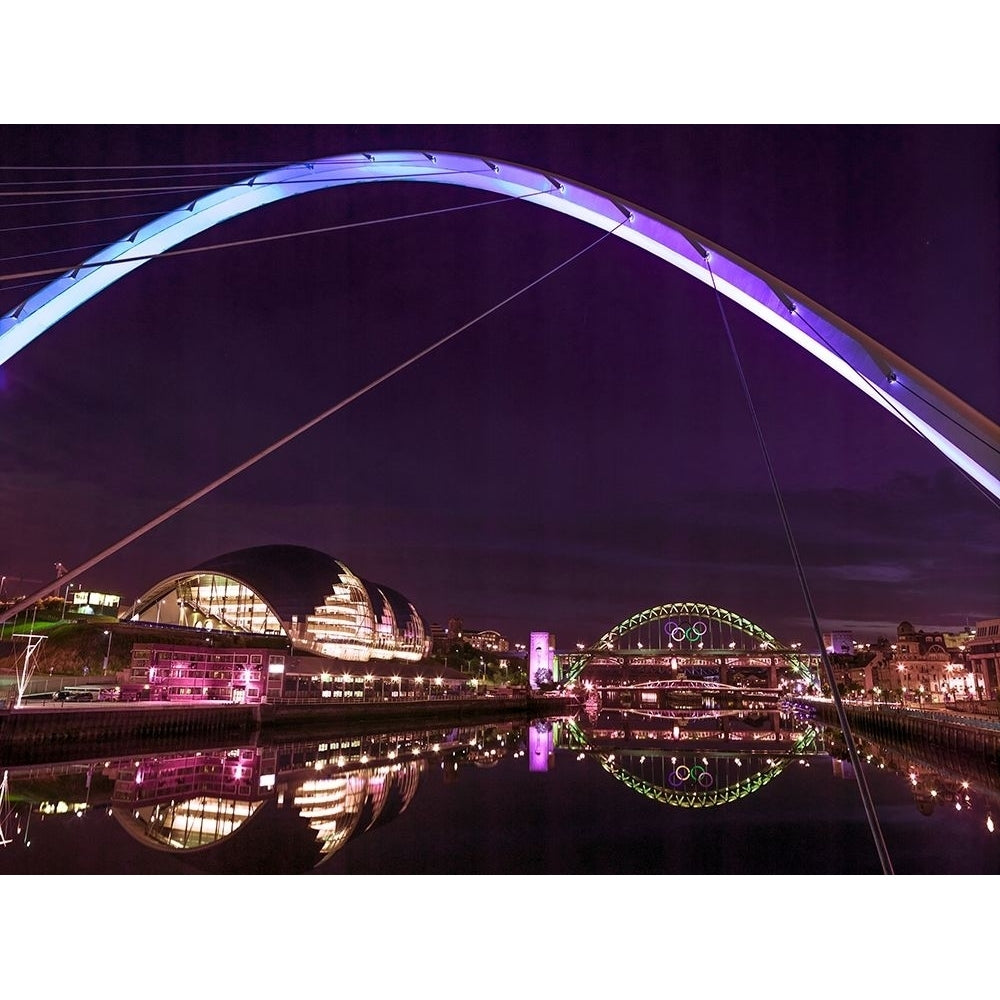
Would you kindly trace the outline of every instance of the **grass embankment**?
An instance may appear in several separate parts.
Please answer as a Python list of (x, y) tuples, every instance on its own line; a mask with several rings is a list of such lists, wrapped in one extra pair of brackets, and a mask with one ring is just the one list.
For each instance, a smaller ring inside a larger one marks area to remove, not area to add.
[(126, 670), (130, 667), (132, 646), (138, 642), (174, 643), (181, 646), (200, 645), (206, 642), (227, 646), (246, 646), (287, 649), (287, 640), (278, 637), (221, 633), (210, 636), (204, 633), (192, 634), (192, 630), (149, 629), (109, 617), (89, 617), (68, 621), (39, 615), (33, 620), (23, 621), (13, 626), (5, 625), (0, 636), (0, 680), (12, 676), (16, 661), (24, 655), (27, 640), (11, 638), (12, 634), (23, 635), (33, 632), (46, 637), (36, 648), (33, 675), (93, 676), (102, 674), (106, 654), (108, 658), (108, 676)]
[(85, 620), (71, 621), (39, 616), (31, 620), (5, 624), (0, 634), (3, 645), (0, 657), (0, 673), (7, 674), (13, 673), (16, 661), (23, 656), (27, 643), (25, 639), (13, 637), (32, 634), (46, 637), (36, 648), (34, 660), (34, 675), (51, 673), (68, 675), (100, 674), (109, 648), (107, 631), (112, 630), (108, 672), (127, 666), (132, 640), (124, 641), (118, 634), (117, 620), (112, 617), (89, 618)]

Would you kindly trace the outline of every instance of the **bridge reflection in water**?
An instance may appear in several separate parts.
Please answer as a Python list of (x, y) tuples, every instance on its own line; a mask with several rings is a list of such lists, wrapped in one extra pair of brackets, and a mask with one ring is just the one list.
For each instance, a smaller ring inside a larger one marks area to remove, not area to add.
[(809, 758), (821, 752), (820, 730), (805, 716), (773, 707), (723, 708), (637, 708), (601, 705), (596, 699), (588, 702), (588, 712), (565, 725), (566, 747), (596, 758), (605, 771), (639, 794), (666, 805), (694, 808), (712, 807), (733, 802), (759, 790), (792, 763), (808, 765)]
[[(209, 748), (20, 768), (6, 772), (6, 788), (20, 787), (41, 815), (104, 808), (131, 837), (148, 848), (185, 857), (197, 869), (309, 870), (320, 865), (354, 839), (399, 817), (410, 805), (432, 766), (449, 782), (462, 767), (491, 768), (505, 759), (525, 757), (529, 771), (548, 771), (558, 749), (596, 757), (607, 772), (641, 794), (669, 805), (705, 806), (734, 801), (765, 785), (792, 761), (816, 752), (816, 729), (792, 715), (775, 709), (636, 711), (615, 708), (593, 711), (589, 715), (498, 725), (375, 734), (336, 734), (318, 741), (314, 736), (262, 746)], [(3, 825), (8, 831), (28, 829), (31, 819), (21, 811), (8, 809)]]
[[(29, 845), (40, 824), (71, 822), (73, 813), (81, 818), (75, 836), (82, 842), (94, 828), (87, 815), (100, 821), (107, 852), (113, 852), (115, 827), (142, 845), (135, 867), (220, 873), (288, 873), (320, 870), (347, 846), (399, 819), (411, 806), (432, 773), (439, 776), (429, 797), (446, 815), (422, 808), (419, 822), (444, 837), (460, 838), (456, 829), (444, 829), (455, 797), (439, 784), (455, 782), (463, 769), (507, 766), (505, 774), (554, 769), (553, 783), (564, 768), (555, 758), (596, 762), (604, 773), (646, 799), (668, 807), (704, 809), (737, 803), (775, 781), (788, 769), (822, 764), (839, 776), (847, 767), (836, 733), (785, 707), (632, 708), (592, 702), (578, 716), (392, 733), (340, 733), (286, 738), (269, 745), (182, 750), (29, 766), (5, 771), (0, 813), (0, 871), (18, 871), (17, 853)], [(961, 760), (916, 760), (909, 748), (887, 748), (864, 742), (868, 766), (895, 769), (910, 786), (918, 812), (945, 807), (992, 825), (1000, 795), (1000, 777), (968, 771)], [(517, 800), (506, 801), (510, 783), (498, 775), (496, 807), (506, 817), (519, 813)], [(88, 870), (88, 861), (66, 860), (63, 846), (57, 870)], [(571, 829), (532, 831), (530, 836), (572, 837)], [(480, 784), (480, 813), (494, 785)], [(411, 849), (405, 835), (400, 851)]]

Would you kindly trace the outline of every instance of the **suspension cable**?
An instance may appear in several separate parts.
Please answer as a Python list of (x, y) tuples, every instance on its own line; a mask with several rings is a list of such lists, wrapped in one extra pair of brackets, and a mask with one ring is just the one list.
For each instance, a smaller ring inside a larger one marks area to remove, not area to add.
[(202, 163), (144, 164), (94, 165), (90, 166), (75, 164), (49, 165), (20, 165), (14, 164), (0, 165), (0, 172), (33, 171), (62, 171), (129, 170), (173, 169), (229, 168), (236, 169), (274, 167), (288, 165), (286, 160), (274, 161), (224, 162)]
[(155, 259), (194, 254), (320, 234), (337, 232), (393, 222), (404, 221), (525, 200), (548, 192), (540, 191), (508, 197), (494, 198), (478, 202), (374, 219), (229, 241), (197, 247), (185, 247), (152, 254), (139, 254), (102, 261), (85, 262), (73, 268), (66, 265), (29, 271), (0, 274), (0, 282), (40, 278), (119, 265), (123, 265)]
[(884, 875), (895, 874), (874, 807), (860, 758), (835, 679), (831, 663), (823, 641), (818, 618), (783, 498), (748, 382), (711, 265), (710, 257), (705, 262), (711, 278), (723, 324), (747, 405), (757, 436), (787, 542), (820, 651), (821, 658), (855, 775), (869, 827)]
[(9, 227), (0, 227), (0, 233), (23, 232), (54, 228), (118, 221), (158, 217), (162, 215), (162, 211), (158, 212), (152, 212), (135, 213), (86, 219), (71, 219), (48, 223), (40, 223)]
[(89, 559), (68, 570), (39, 590), (14, 605), (0, 616), (0, 626), (20, 612), (58, 589), (63, 576), (78, 576), (139, 538), (310, 429), (398, 374), (583, 256), (610, 236), (623, 224), (625, 220), (613, 229), (606, 232), (572, 255), (473, 318), (437, 340), (255, 454), (208, 484)]
[[(183, 173), (159, 174), (136, 174), (111, 177), (74, 177), (59, 179), (27, 180), (0, 180), (0, 190), (15, 187), (31, 189), (54, 184), (102, 184), (167, 180), (193, 180), (203, 177), (210, 177), (214, 178), (232, 176), (243, 179), (246, 171), (245, 167), (233, 167), (228, 170), (194, 171)], [(26, 189), (25, 194), (36, 192)]]
[[(93, 201), (104, 201), (170, 194), (203, 192), (212, 193), (218, 190), (217, 185), (202, 183), (187, 185), (143, 186), (131, 188), (103, 188), (88, 190), (56, 190), (0, 193), (0, 198), (29, 194), (33, 197), (44, 195), (48, 200), (0, 203), (0, 209), (46, 206), (51, 207)], [(273, 186), (286, 187), (300, 186), (304, 188), (314, 186), (317, 182), (315, 177), (306, 176), (267, 180), (258, 180), (258, 175), (225, 185), (229, 188), (264, 188)], [(342, 178), (345, 183), (360, 182), (370, 178), (363, 176)], [(406, 173), (397, 177), (383, 176), (382, 180), (407, 180), (412, 174)], [(455, 173), (442, 170), (425, 172), (422, 177)], [(466, 170), (461, 172), (468, 174), (485, 174), (489, 169), (484, 167), (478, 170)], [(403, 160), (399, 161), (383, 161), (387, 164), (413, 162)], [(199, 195), (194, 193), (194, 201), (198, 200)]]

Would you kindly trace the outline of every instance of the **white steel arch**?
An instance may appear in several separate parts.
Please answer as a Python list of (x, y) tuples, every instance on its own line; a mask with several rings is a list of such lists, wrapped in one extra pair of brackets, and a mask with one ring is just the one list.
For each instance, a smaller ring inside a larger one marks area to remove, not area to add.
[(1000, 427), (867, 335), (780, 280), (686, 228), (601, 191), (535, 168), (464, 154), (398, 151), (344, 155), (294, 164), (260, 174), (197, 199), (141, 227), (35, 293), (0, 320), (0, 366), (72, 310), (153, 257), (223, 221), (283, 198), (327, 188), (372, 182), (407, 181), (450, 184), (521, 198), (589, 223), (663, 259), (746, 308), (823, 362), (922, 436), (994, 496), (1000, 499)]

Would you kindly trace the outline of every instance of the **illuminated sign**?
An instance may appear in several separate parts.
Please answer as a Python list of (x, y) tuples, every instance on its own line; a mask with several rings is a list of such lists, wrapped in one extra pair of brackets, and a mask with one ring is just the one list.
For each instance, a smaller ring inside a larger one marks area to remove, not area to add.
[(707, 625), (702, 621), (696, 621), (688, 625), (681, 625), (677, 622), (672, 620), (664, 624), (664, 631), (674, 642), (685, 641), (693, 642), (698, 641), (707, 633)]
[(105, 594), (98, 592), (77, 591), (73, 595), (73, 604), (81, 606), (85, 605), (103, 607), (117, 607), (121, 600), (120, 595)]

